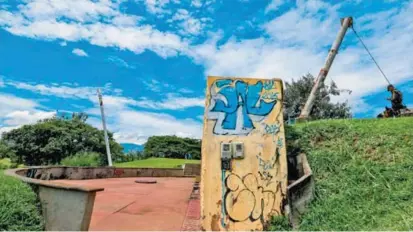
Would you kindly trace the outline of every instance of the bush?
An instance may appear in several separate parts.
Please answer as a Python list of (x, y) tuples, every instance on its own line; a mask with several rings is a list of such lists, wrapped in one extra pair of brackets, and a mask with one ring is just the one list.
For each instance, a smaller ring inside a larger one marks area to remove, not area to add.
[(92, 152), (81, 152), (72, 156), (64, 158), (61, 162), (62, 165), (69, 166), (99, 166), (103, 165), (102, 155), (98, 153)]
[(28, 185), (15, 178), (5, 176), (3, 172), (0, 172), (0, 231), (40, 231), (44, 230), (44, 220), (40, 211), (40, 205), (36, 197), (36, 195)]
[(11, 159), (9, 158), (3, 158), (5, 159), (0, 159), (0, 169), (5, 169), (16, 168), (17, 166), (16, 164), (12, 163)]

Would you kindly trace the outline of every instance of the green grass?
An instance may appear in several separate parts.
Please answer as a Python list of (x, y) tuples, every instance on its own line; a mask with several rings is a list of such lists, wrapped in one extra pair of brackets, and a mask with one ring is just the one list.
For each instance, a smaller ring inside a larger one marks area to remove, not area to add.
[(130, 162), (121, 163), (117, 163), (113, 166), (120, 167), (137, 167), (142, 168), (140, 167), (153, 168), (175, 168), (186, 163), (193, 163), (197, 164), (200, 163), (200, 160), (190, 160), (180, 159), (160, 158), (148, 158), (148, 159), (132, 161)]
[(76, 154), (75, 155), (64, 158), (61, 162), (62, 165), (69, 166), (91, 167), (95, 167), (100, 166), (101, 162), (101, 156), (99, 153), (91, 152), (80, 152)]
[(413, 230), (413, 117), (408, 118), (372, 120), (342, 120), (318, 121), (305, 124), (297, 124), (291, 128), (299, 134), (298, 145), (307, 153), (311, 167), (315, 176), (316, 186), (316, 198), (311, 204), (308, 212), (304, 216), (299, 230)]
[(44, 221), (40, 213), (40, 206), (37, 200), (36, 195), (29, 186), (17, 179), (7, 176), (0, 169), (0, 231), (40, 231), (44, 229)]

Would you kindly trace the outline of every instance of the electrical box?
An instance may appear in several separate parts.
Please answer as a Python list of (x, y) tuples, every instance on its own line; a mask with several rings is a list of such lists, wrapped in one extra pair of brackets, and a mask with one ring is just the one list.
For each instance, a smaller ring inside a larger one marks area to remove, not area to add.
[(244, 144), (239, 142), (235, 142), (237, 143), (233, 143), (233, 148), (234, 152), (233, 153), (233, 157), (236, 159), (243, 159), (244, 157)]
[(232, 148), (230, 143), (221, 143), (221, 159), (231, 159), (232, 157)]

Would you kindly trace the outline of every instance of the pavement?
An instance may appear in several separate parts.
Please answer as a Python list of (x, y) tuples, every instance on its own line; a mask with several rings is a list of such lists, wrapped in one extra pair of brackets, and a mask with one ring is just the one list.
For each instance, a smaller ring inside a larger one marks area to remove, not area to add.
[[(57, 180), (56, 182), (76, 184), (91, 187), (102, 187), (106, 190), (97, 193), (95, 201), (89, 230), (94, 231), (148, 231), (152, 230), (161, 231), (167, 231), (200, 230), (200, 222), (199, 224), (200, 215), (199, 189), (194, 189), (194, 178), (138, 178), (117, 178), (85, 180)], [(157, 180), (156, 184), (149, 184), (135, 183), (136, 179), (143, 180)]]

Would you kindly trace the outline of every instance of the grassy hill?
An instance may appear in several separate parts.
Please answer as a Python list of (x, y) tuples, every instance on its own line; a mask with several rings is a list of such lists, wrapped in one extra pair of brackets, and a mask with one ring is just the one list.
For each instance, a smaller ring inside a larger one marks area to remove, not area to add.
[(200, 163), (200, 160), (190, 160), (180, 159), (160, 158), (148, 158), (148, 159), (132, 161), (130, 162), (118, 163), (114, 165), (117, 167), (138, 167), (157, 168), (175, 168), (186, 163)]
[(339, 120), (319, 121), (287, 127), (290, 150), (293, 147), (301, 147), (307, 154), (316, 179), (316, 198), (312, 203), (308, 213), (304, 216), (299, 230), (413, 230), (413, 117), (409, 118), (371, 120)]

